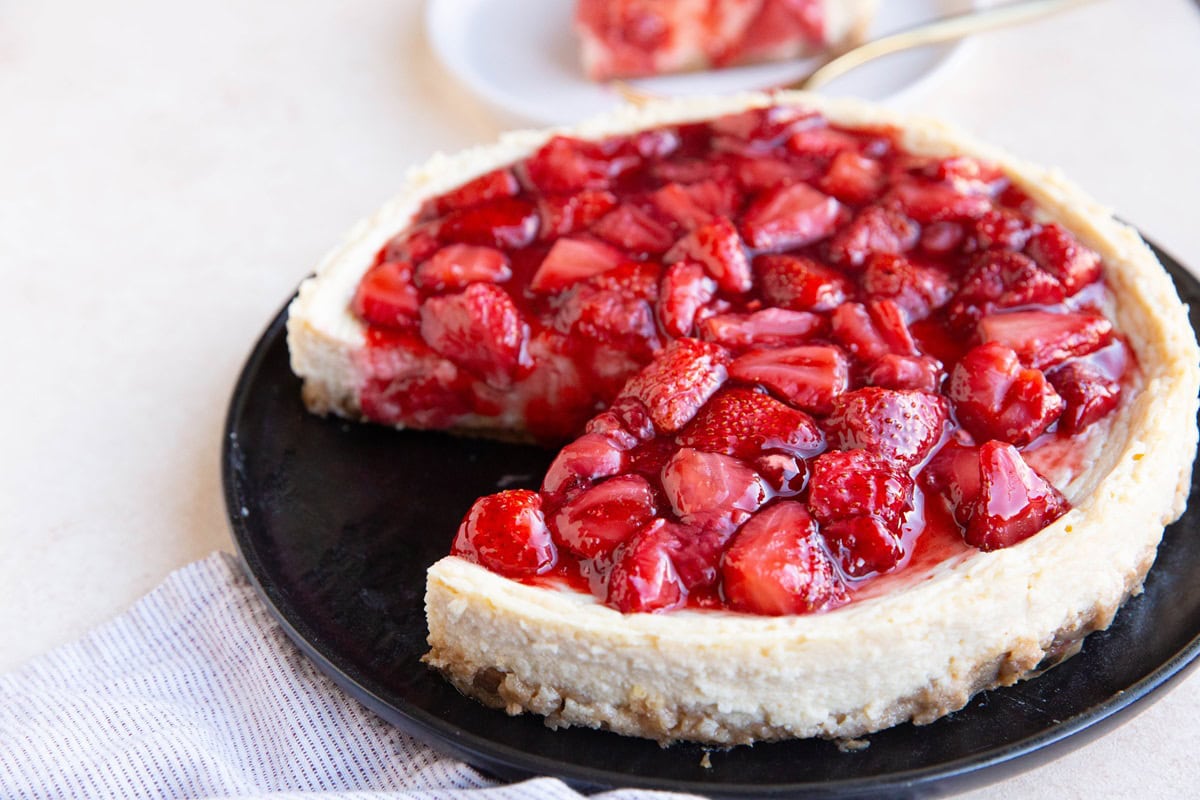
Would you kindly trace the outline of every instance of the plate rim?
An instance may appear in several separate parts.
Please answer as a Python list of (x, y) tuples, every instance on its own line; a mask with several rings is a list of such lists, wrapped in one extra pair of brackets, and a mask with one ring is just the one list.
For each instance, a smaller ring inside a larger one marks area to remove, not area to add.
[[(1111, 697), (1021, 740), (932, 766), (866, 777), (816, 782), (766, 783), (714, 783), (622, 773), (603, 768), (561, 762), (463, 729), (431, 712), (407, 702), (395, 706), (379, 696), (375, 680), (350, 675), (353, 666), (315, 646), (303, 630), (308, 626), (285, 611), (286, 599), (269, 581), (253, 548), (236, 473), (240, 447), (236, 425), (247, 402), (255, 378), (279, 336), (286, 336), (287, 314), (294, 292), (259, 335), (238, 376), (225, 415), (221, 453), (221, 481), (225, 510), (243, 573), (293, 644), (343, 690), (391, 724), (440, 751), (503, 777), (554, 776), (577, 788), (592, 789), (635, 787), (725, 797), (854, 797), (877, 796), (880, 791), (928, 792), (985, 785), (1033, 768), (1099, 736), (1131, 715), (1142, 712), (1200, 664), (1200, 619), (1195, 624), (1195, 634), (1187, 643), (1138, 681), (1116, 691)], [(1200, 279), (1167, 251), (1143, 236), (1175, 284), (1190, 283), (1200, 293)], [(1188, 503), (1200, 495), (1194, 483)]]

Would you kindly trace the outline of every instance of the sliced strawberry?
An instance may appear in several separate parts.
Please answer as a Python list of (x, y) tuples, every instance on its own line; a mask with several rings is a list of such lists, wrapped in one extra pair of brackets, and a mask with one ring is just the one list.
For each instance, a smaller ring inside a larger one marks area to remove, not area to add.
[(683, 605), (687, 598), (687, 591), (673, 563), (672, 552), (676, 539), (671, 524), (662, 519), (654, 519), (613, 552), (613, 566), (609, 574), (605, 603), (624, 613), (645, 613), (669, 610)]
[(532, 242), (538, 234), (539, 216), (536, 207), (529, 201), (512, 197), (501, 197), (479, 205), (452, 211), (432, 224), (439, 240), (444, 244), (461, 243), (479, 245), (511, 250), (524, 247)]
[(801, 344), (821, 333), (825, 326), (824, 318), (814, 313), (774, 308), (769, 308), (748, 314), (729, 313), (716, 315), (703, 320), (699, 325), (701, 338), (712, 341), (734, 350), (743, 350), (755, 345), (768, 346), (783, 346)]
[(390, 261), (405, 262), (416, 264), (428, 259), (442, 246), (437, 237), (437, 222), (431, 222), (416, 226), (392, 238), (381, 250), (377, 258), (378, 263)]
[(823, 124), (820, 118), (810, 112), (793, 107), (774, 106), (762, 109), (752, 109), (712, 120), (709, 124), (713, 136), (712, 145), (714, 150), (732, 152), (753, 156), (772, 149), (787, 139), (793, 132), (810, 126)]
[(753, 277), (743, 243), (736, 229), (728, 219), (721, 217), (710, 223), (699, 227), (678, 241), (665, 256), (665, 263), (689, 260), (702, 264), (723, 291), (733, 294), (747, 292), (753, 286)]
[(721, 562), (725, 547), (731, 536), (729, 532), (692, 527), (668, 522), (665, 527), (672, 540), (670, 546), (671, 558), (682, 583), (691, 595), (699, 591), (711, 592), (719, 584)]
[(718, 345), (687, 338), (672, 341), (653, 362), (629, 380), (621, 395), (635, 397), (644, 403), (656, 425), (661, 431), (674, 433), (687, 424), (724, 382), (727, 376), (728, 353)]
[(874, 254), (868, 260), (865, 269), (860, 278), (860, 284), (868, 299), (891, 299), (903, 310), (907, 319), (911, 321), (925, 318), (949, 301), (955, 290), (950, 277), (944, 270), (918, 263), (903, 256), (894, 254)]
[(948, 255), (958, 250), (966, 238), (966, 232), (963, 225), (957, 222), (942, 221), (928, 224), (921, 230), (920, 243), (920, 248), (931, 255), (942, 256)]
[(921, 473), (921, 481), (925, 487), (942, 495), (946, 500), (959, 525), (964, 526), (968, 523), (981, 491), (979, 464), (979, 448), (964, 445), (952, 440), (936, 452)]
[(547, 293), (556, 292), (586, 278), (609, 270), (628, 260), (622, 252), (605, 243), (589, 239), (566, 237), (557, 240), (548, 252), (530, 281), (530, 287), (533, 291)]
[(749, 206), (741, 221), (741, 230), (746, 243), (757, 250), (777, 251), (801, 247), (825, 238), (834, 232), (841, 207), (837, 200), (818, 191), (805, 183), (778, 186), (761, 194)]
[(537, 200), (540, 218), (540, 239), (547, 240), (570, 235), (584, 230), (615, 208), (618, 202), (616, 196), (610, 192), (601, 190), (585, 190), (577, 193), (565, 195), (543, 195)]
[(405, 328), (415, 325), (420, 301), (417, 289), (413, 286), (411, 265), (406, 262), (385, 261), (372, 268), (364, 275), (357, 288), (350, 307), (355, 314), (368, 323), (391, 328)]
[(757, 193), (776, 188), (780, 186), (812, 181), (821, 175), (821, 164), (804, 160), (789, 160), (762, 155), (750, 157), (735, 156), (729, 159), (733, 177), (742, 190), (749, 193)]
[(509, 490), (481, 498), (475, 502), (460, 527), (452, 545), (451, 553), (505, 575), (525, 575), (542, 574), (553, 567), (557, 559), (557, 553), (541, 509), (541, 499), (536, 492), (525, 490)]
[(824, 438), (820, 429), (810, 416), (767, 395), (747, 388), (726, 387), (716, 393), (676, 438), (678, 444), (712, 453), (723, 453), (748, 461), (768, 450), (777, 450), (805, 457), (813, 455), (824, 449)]
[(993, 208), (972, 222), (971, 227), (972, 240), (977, 249), (984, 250), (997, 248), (1018, 251), (1022, 250), (1037, 229), (1037, 225), (1028, 216), (1003, 208)]
[(726, 455), (704, 452), (684, 446), (662, 468), (661, 479), (662, 489), (675, 514), (682, 523), (704, 529), (731, 533), (769, 498), (769, 491), (761, 477), (742, 460)]
[(912, 219), (923, 224), (945, 221), (964, 221), (980, 217), (992, 207), (991, 198), (981, 194), (964, 194), (952, 186), (942, 183), (923, 183), (910, 181), (897, 184), (885, 195), (884, 202), (895, 206)]
[(502, 283), (512, 278), (512, 271), (507, 256), (495, 248), (460, 244), (452, 244), (440, 249), (428, 260), (418, 266), (414, 274), (414, 283), (420, 288), (438, 292), (454, 289), (461, 289), (474, 282)]
[(650, 201), (663, 215), (672, 220), (687, 232), (715, 221), (717, 217), (728, 216), (735, 210), (737, 199), (735, 190), (726, 182), (709, 179), (691, 184), (670, 183), (650, 194)]
[(689, 261), (681, 261), (671, 265), (664, 274), (656, 312), (658, 320), (664, 331), (673, 338), (688, 336), (693, 332), (697, 311), (712, 300), (717, 290), (717, 285), (700, 264)]
[(649, 173), (663, 183), (694, 184), (710, 179), (719, 181), (732, 180), (732, 169), (729, 163), (722, 159), (708, 157), (704, 158), (682, 158), (649, 163)]
[(866, 304), (856, 303), (845, 303), (835, 309), (831, 317), (832, 337), (860, 362), (869, 364), (890, 353), (901, 355), (917, 355), (917, 350), (901, 309), (890, 299), (870, 301)]
[(791, 497), (802, 493), (807, 486), (809, 475), (808, 465), (804, 458), (786, 453), (768, 453), (753, 460), (753, 467), (764, 479), (777, 497)]
[(623, 203), (594, 223), (590, 230), (596, 236), (630, 253), (642, 255), (660, 255), (668, 250), (675, 241), (675, 237), (668, 228), (645, 211), (631, 204)]
[(586, 432), (600, 434), (609, 438), (620, 448), (624, 450), (632, 449), (642, 442), (652, 439), (655, 435), (654, 425), (645, 406), (637, 399), (630, 397), (624, 397), (618, 399), (605, 411), (592, 418), (586, 425)]
[(848, 597), (831, 560), (824, 549), (814, 521), (801, 502), (785, 501), (776, 504), (752, 517), (735, 536), (726, 551), (722, 564), (722, 587), (726, 601), (732, 609), (749, 613), (773, 616), (810, 613), (831, 608), (846, 602)]
[(995, 310), (1030, 305), (1056, 305), (1066, 297), (1060, 282), (1047, 272), (1041, 269), (1027, 256), (1009, 251), (989, 251), (979, 255), (967, 272), (947, 311), (951, 324), (963, 332), (983, 316)]
[[(555, 329), (567, 335), (572, 342), (604, 343), (619, 348), (624, 354), (620, 359), (618, 386), (638, 366), (649, 360), (660, 347), (652, 304), (657, 294), (660, 269), (655, 263), (627, 262), (578, 283), (562, 295), (552, 323)], [(604, 372), (593, 362), (593, 371)]]
[(606, 557), (619, 545), (628, 539), (651, 520), (657, 512), (653, 489), (644, 477), (637, 475), (621, 475), (596, 484), (573, 498), (559, 509), (548, 522), (560, 545), (585, 558)]
[(875, 516), (857, 516), (834, 521), (821, 527), (821, 532), (845, 574), (854, 578), (861, 578), (877, 573), (883, 573), (893, 569), (904, 555), (903, 545), (897, 531)]
[(912, 506), (913, 481), (906, 472), (872, 452), (862, 449), (845, 451), (827, 451), (812, 461), (808, 504), (814, 517), (824, 525), (836, 520), (860, 516), (876, 516), (891, 526), (897, 526), (904, 513)]
[(1101, 262), (1098, 254), (1080, 243), (1074, 236), (1056, 223), (1049, 223), (1029, 240), (1026, 251), (1040, 266), (1060, 281), (1069, 295), (1073, 295), (1083, 287), (1099, 279), (1101, 272)]
[(942, 362), (929, 356), (915, 356), (889, 353), (882, 356), (871, 364), (864, 373), (864, 380), (868, 385), (891, 389), (912, 390), (937, 393), (944, 375)]
[(848, 150), (838, 153), (831, 163), (828, 171), (820, 180), (818, 185), (822, 190), (843, 202), (858, 205), (876, 199), (885, 184), (882, 165), (876, 160), (864, 157), (853, 151)]
[(830, 311), (844, 302), (851, 289), (851, 284), (839, 271), (829, 268), (809, 257), (786, 255), (763, 255), (755, 258), (753, 264), (763, 299), (773, 306), (800, 311)]
[(407, 333), (404, 340), (390, 339), (388, 349), (367, 348), (364, 354), (368, 376), (361, 388), (360, 405), (367, 418), (384, 422), (400, 423), (413, 428), (444, 429), (453, 426), (472, 410), (472, 379), (451, 362), (435, 353), (413, 333)]
[(1060, 416), (1065, 404), (1039, 369), (1022, 367), (1015, 352), (1002, 344), (991, 342), (972, 348), (954, 367), (947, 382), (945, 393), (952, 403), (959, 423), (979, 441), (994, 439), (1009, 442), (1019, 447), (1027, 444), (1039, 435)]
[(642, 160), (640, 156), (626, 148), (624, 139), (614, 138), (599, 143), (559, 136), (555, 136), (525, 162), (526, 175), (532, 185), (546, 193), (568, 193), (583, 189), (607, 189), (614, 178), (638, 166)]
[(520, 372), (531, 366), (526, 347), (530, 331), (509, 295), (493, 284), (474, 283), (461, 293), (427, 298), (420, 308), (420, 328), (422, 337), (435, 351), (481, 377), (489, 384), (501, 389), (509, 387)]
[(840, 395), (834, 400), (833, 409), (824, 424), (830, 447), (841, 450), (864, 449), (907, 467), (913, 466), (924, 460), (942, 438), (949, 420), (949, 406), (944, 396), (915, 391), (903, 391), (867, 387)]
[(541, 489), (544, 494), (552, 496), (567, 496), (597, 480), (619, 474), (623, 471), (626, 463), (625, 448), (611, 438), (600, 433), (585, 433), (561, 449), (547, 471)]
[(978, 335), (981, 342), (997, 342), (1014, 350), (1022, 363), (1037, 369), (1046, 369), (1071, 358), (1095, 352), (1112, 340), (1113, 331), (1111, 322), (1101, 315), (1090, 312), (1076, 312), (1058, 313), (1030, 310), (987, 315), (978, 324)]
[(834, 398), (845, 391), (849, 383), (849, 368), (845, 357), (837, 347), (813, 345), (769, 350), (751, 351), (735, 359), (729, 368), (729, 376), (743, 382), (760, 384), (799, 408), (819, 414), (827, 413), (831, 409)]
[(968, 544), (986, 551), (1009, 547), (1032, 536), (1068, 511), (1071, 506), (1061, 493), (1026, 463), (1016, 448), (1004, 442), (990, 441), (980, 447), (980, 495), (962, 537)]
[(1077, 433), (1110, 413), (1120, 403), (1121, 391), (1120, 383), (1101, 368), (1086, 361), (1075, 360), (1068, 362), (1048, 373), (1048, 379), (1066, 403), (1066, 407), (1059, 421), (1059, 429), (1069, 434)]
[(823, 159), (832, 158), (843, 152), (856, 150), (859, 146), (858, 140), (852, 135), (829, 128), (809, 125), (797, 131), (789, 137), (786, 143), (787, 149), (795, 154)]
[(418, 216), (422, 220), (431, 219), (457, 209), (473, 207), (501, 197), (512, 197), (519, 193), (520, 185), (516, 177), (510, 169), (502, 168), (484, 174), (425, 202)]
[(937, 161), (928, 172), (931, 178), (950, 185), (958, 192), (964, 194), (978, 194), (995, 195), (1007, 185), (1008, 179), (997, 165), (966, 156), (954, 156)]
[(834, 264), (846, 269), (861, 267), (872, 254), (898, 254), (910, 250), (916, 243), (921, 231), (915, 223), (895, 209), (878, 206), (869, 206), (858, 213), (850, 222), (835, 233), (828, 245), (829, 257)]

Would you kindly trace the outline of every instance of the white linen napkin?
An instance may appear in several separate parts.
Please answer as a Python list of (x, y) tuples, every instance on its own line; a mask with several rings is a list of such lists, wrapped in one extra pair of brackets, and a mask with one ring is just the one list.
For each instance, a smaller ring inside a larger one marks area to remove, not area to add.
[[(0, 678), (0, 798), (307, 798), (444, 798), (490, 800), (519, 797), (552, 800), (582, 797), (559, 780), (542, 778), (506, 786), (396, 730), (348, 697), (292, 645), (247, 581), (233, 556), (217, 553), (177, 571), (122, 616)], [(653, 792), (621, 790), (599, 795), (610, 800), (672, 796)]]

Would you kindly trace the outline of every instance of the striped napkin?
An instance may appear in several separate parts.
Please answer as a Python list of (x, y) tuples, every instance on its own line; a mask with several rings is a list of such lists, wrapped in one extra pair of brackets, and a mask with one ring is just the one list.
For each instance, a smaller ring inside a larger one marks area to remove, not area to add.
[[(234, 557), (219, 552), (176, 572), (123, 615), (86, 635), (0, 678), (0, 798), (306, 798), (417, 798), (573, 800), (582, 797), (559, 780), (543, 778), (505, 785), (395, 729), (352, 700), (298, 652), (256, 596)], [(598, 795), (608, 800), (672, 796), (636, 790), (620, 790)]]

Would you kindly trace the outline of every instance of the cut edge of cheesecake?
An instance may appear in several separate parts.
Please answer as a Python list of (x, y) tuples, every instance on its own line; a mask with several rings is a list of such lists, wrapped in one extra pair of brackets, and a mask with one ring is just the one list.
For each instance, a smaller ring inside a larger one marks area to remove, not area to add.
[[(663, 615), (623, 615), (578, 592), (519, 584), (455, 557), (444, 558), (429, 570), (426, 600), (431, 650), (426, 659), (465, 693), (512, 713), (542, 713), (550, 724), (600, 727), (666, 742), (682, 739), (725, 745), (794, 737), (852, 738), (908, 720), (924, 724), (960, 707), (978, 690), (1015, 682), (1065, 655), (1089, 632), (1107, 627), (1121, 603), (1140, 590), (1165, 526), (1184, 511), (1195, 448), (1200, 355), (1186, 313), (1167, 275), (1140, 237), (1058, 173), (1020, 161), (936, 121), (907, 117), (854, 101), (826, 99), (798, 92), (670, 101), (640, 108), (627, 107), (571, 130), (512, 132), (496, 144), (436, 158), (411, 173), (402, 194), (353, 231), (304, 284), (289, 310), (288, 335), (294, 369), (304, 380), (309, 409), (361, 418), (355, 391), (365, 329), (347, 310), (358, 281), (385, 242), (405, 227), (422, 200), (530, 154), (555, 133), (593, 139), (772, 104), (799, 105), (820, 112), (833, 123), (853, 127), (895, 126), (902, 147), (918, 155), (969, 155), (997, 163), (1049, 218), (1060, 222), (1105, 259), (1106, 279), (1117, 300), (1112, 314), (1137, 356), (1144, 388), (1117, 410), (1104, 450), (1067, 491), (1074, 510), (1020, 545), (942, 566), (913, 586), (826, 613), (800, 617), (768, 618), (725, 612), (678, 611)], [(467, 419), (461, 429), (487, 428), (492, 422)]]

